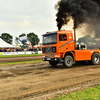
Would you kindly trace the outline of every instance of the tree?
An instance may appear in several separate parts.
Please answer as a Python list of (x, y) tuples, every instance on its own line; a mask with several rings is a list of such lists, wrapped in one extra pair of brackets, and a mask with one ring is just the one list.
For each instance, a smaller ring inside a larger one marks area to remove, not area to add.
[(40, 41), (37, 35), (32, 32), (28, 34), (27, 33), (27, 38), (31, 43), (33, 47), (35, 45), (38, 44), (39, 40)]
[[(19, 34), (19, 40), (20, 38), (21, 37), (26, 36), (25, 32), (24, 34), (23, 32), (20, 36)], [(25, 45), (26, 45), (26, 42), (28, 41), (22, 41), (22, 44)]]
[(1, 37), (1, 39), (10, 44), (12, 44), (13, 39), (13, 35), (12, 37), (9, 33), (2, 33), (0, 37)]

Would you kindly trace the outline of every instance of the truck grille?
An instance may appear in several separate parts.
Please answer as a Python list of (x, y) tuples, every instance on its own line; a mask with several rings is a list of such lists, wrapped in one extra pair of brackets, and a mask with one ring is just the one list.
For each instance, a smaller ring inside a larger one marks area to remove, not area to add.
[(42, 48), (43, 53), (56, 53), (56, 47), (48, 47), (46, 48)]

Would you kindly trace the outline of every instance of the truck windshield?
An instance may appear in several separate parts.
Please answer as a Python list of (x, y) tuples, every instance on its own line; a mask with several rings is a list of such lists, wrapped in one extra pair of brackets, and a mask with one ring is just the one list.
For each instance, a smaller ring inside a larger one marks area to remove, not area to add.
[(51, 33), (44, 35), (43, 36), (43, 45), (52, 44), (56, 44), (57, 42), (57, 32), (53, 33)]

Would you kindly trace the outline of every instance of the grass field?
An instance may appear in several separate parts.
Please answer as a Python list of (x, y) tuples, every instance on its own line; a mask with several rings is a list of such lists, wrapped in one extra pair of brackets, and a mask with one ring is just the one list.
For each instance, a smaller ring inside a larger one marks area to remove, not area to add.
[[(0, 58), (9, 58), (20, 57), (24, 57), (37, 56), (42, 56), (42, 54), (29, 54), (25, 55), (6, 55), (0, 56)], [(0, 65), (4, 65), (13, 64), (17, 64), (28, 63), (41, 62), (43, 61), (41, 60), (34, 60), (32, 61), (25, 61), (17, 62), (5, 63), (0, 63)]]
[(80, 91), (71, 93), (72, 94), (64, 95), (62, 96), (57, 98), (51, 99), (48, 100), (100, 100), (100, 86), (96, 86), (95, 88), (92, 88)]
[(37, 56), (42, 56), (42, 54), (26, 54), (24, 55), (0, 55), (0, 58), (7, 58), (20, 57), (24, 57)]
[(33, 61), (25, 61), (17, 62), (5, 63), (0, 63), (0, 65), (5, 65), (14, 64), (18, 64), (29, 63), (42, 62), (44, 61), (40, 60), (35, 60)]

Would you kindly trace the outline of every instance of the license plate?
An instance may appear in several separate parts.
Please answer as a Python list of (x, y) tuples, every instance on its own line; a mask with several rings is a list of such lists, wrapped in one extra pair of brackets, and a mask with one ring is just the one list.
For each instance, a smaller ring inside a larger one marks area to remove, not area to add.
[(49, 58), (47, 58), (47, 60), (52, 60)]

